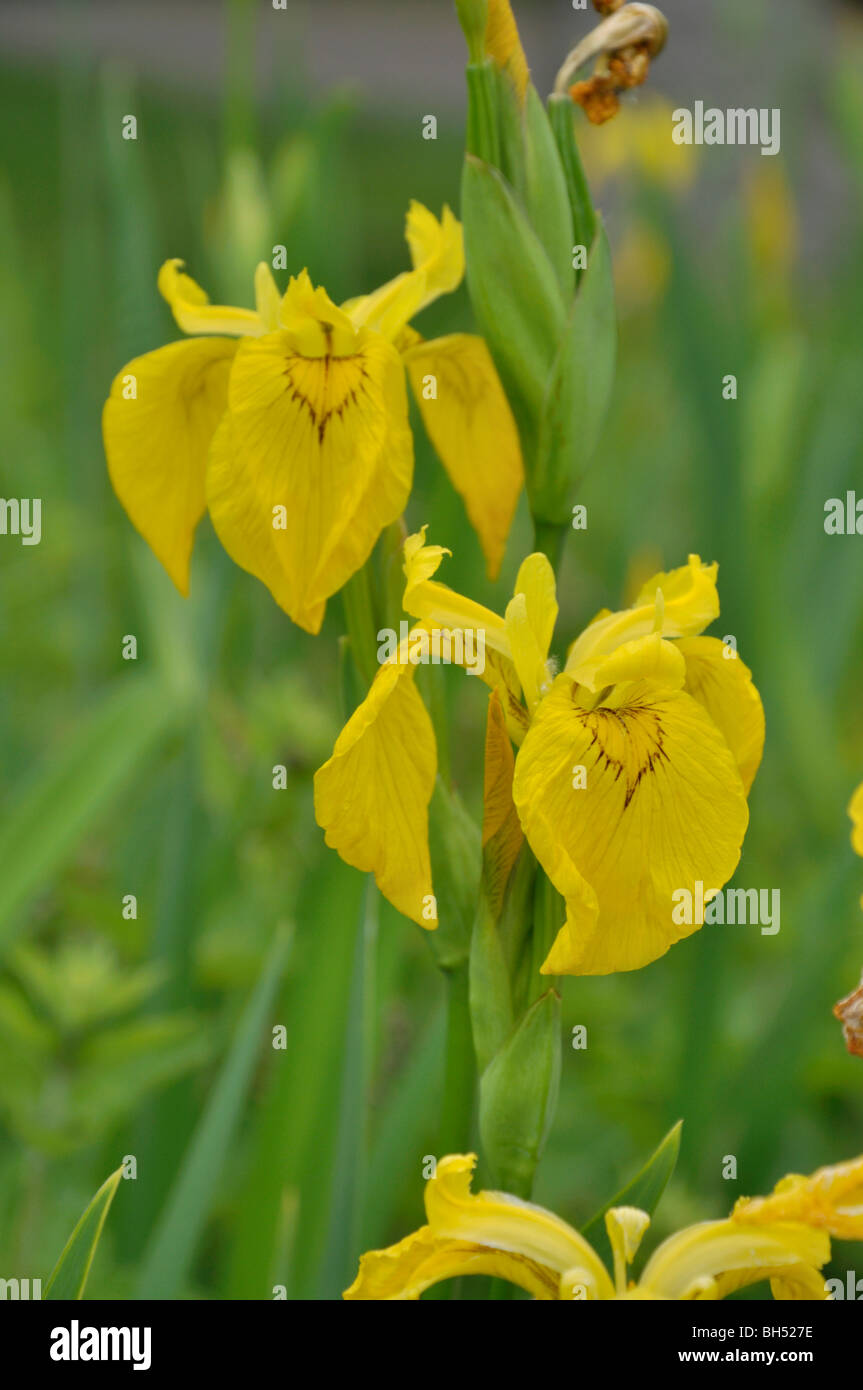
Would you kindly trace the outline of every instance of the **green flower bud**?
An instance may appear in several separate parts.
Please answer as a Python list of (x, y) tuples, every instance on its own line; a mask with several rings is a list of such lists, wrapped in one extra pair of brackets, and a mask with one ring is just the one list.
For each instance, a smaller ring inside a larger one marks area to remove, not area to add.
[(437, 902), (438, 927), (426, 938), (438, 965), (443, 970), (453, 970), (467, 962), (470, 950), (471, 929), (476, 908), (481, 868), (481, 847), (479, 830), (456, 793), (449, 790), (439, 776), (429, 809), (429, 841), (434, 889)]
[(514, 1020), (510, 979), (501, 934), (486, 893), (483, 892), (472, 934), (470, 958), (470, 1006), (474, 1044), (478, 1069), (482, 1072), (512, 1031)]
[(521, 204), (499, 172), (489, 164), (468, 155), (465, 162), (462, 185), (462, 207), (468, 284), (474, 311), (493, 358), (517, 422), (527, 471), (535, 451), (547, 386), (566, 324), (566, 307), (552, 263)]
[(485, 40), (488, 15), (488, 0), (455, 0), (456, 11), (466, 40), (471, 61), (480, 63), (485, 55)]
[(617, 335), (610, 251), (604, 229), (600, 223), (579, 289), (571, 308), (557, 360), (548, 379), (535, 456), (525, 472), (533, 517), (548, 523), (564, 524), (571, 514), (573, 490), (582, 479), (595, 451), (608, 407), (614, 380)]
[(556, 1108), (561, 1066), (560, 998), (556, 991), (550, 990), (531, 1006), (506, 1042), (486, 1068), (480, 1083), (480, 1130), (484, 1153), (492, 1172), (493, 1180), (500, 1188), (525, 1198), (530, 1196), (535, 1171), (543, 1150)]

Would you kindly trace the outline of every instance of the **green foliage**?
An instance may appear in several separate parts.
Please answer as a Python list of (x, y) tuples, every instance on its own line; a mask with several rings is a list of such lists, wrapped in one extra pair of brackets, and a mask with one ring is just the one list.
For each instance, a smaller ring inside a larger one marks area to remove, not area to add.
[(105, 1182), (91, 1200), (74, 1229), (55, 1266), (45, 1287), (45, 1300), (82, 1300), (91, 1267), (107, 1216), (124, 1171), (120, 1167)]
[[(293, 79), (257, 114), (254, 157), (244, 144), (243, 83), (232, 87), (230, 133), (214, 106), (75, 61), (44, 73), (5, 69), (0, 119), (14, 133), (0, 190), (0, 433), (4, 494), (44, 498), (45, 536), (36, 550), (0, 543), (0, 1266), (36, 1276), (50, 1267), (93, 1191), (128, 1153), (139, 1165), (108, 1220), (86, 1291), (93, 1298), (166, 1288), (183, 1297), (338, 1296), (360, 1250), (398, 1238), (421, 1223), (422, 1158), (439, 1153), (445, 995), (422, 934), (383, 904), (375, 930), (363, 880), (328, 852), (312, 817), (311, 780), (340, 726), (337, 602), (316, 640), (294, 630), (261, 587), (229, 564), (203, 523), (187, 601), (173, 591), (111, 495), (101, 451), (98, 414), (111, 376), (130, 356), (178, 336), (154, 285), (160, 259), (181, 254), (215, 300), (251, 294), (251, 265), (278, 242), (338, 299), (377, 285), (405, 266), (401, 223), (409, 196), (457, 208), (462, 133), (454, 120), (418, 159), (416, 131), (401, 113), (381, 121), (344, 96), (316, 106)], [(798, 259), (778, 285), (756, 264), (738, 167), (704, 158), (688, 203), (631, 175), (599, 190), (614, 256), (637, 227), (667, 254), (669, 278), (633, 297), (616, 269), (622, 326), (613, 409), (598, 443), (602, 462), (578, 486), (590, 523), (565, 545), (559, 633), (573, 633), (646, 570), (680, 563), (690, 549), (720, 562), (721, 633), (734, 633), (765, 697), (769, 733), (738, 882), (782, 886), (782, 932), (768, 939), (743, 928), (706, 928), (643, 972), (561, 982), (559, 1037), (584, 1024), (588, 1048), (562, 1050), (559, 1105), (537, 1176), (534, 1198), (580, 1225), (643, 1160), (663, 1128), (684, 1117), (685, 1141), (651, 1234), (727, 1212), (737, 1195), (769, 1190), (780, 1175), (859, 1153), (863, 1114), (859, 1060), (845, 1055), (830, 1005), (859, 978), (861, 865), (848, 846), (845, 804), (863, 769), (863, 605), (855, 540), (823, 534), (823, 501), (859, 484), (863, 295), (857, 270), (863, 176), (860, 105), (850, 55), (831, 99), (832, 146), (858, 200), (845, 211), (843, 253)], [(469, 243), (476, 185), (493, 187), (495, 230), (474, 296), (503, 372), (515, 336), (527, 342), (537, 367), (529, 409), (539, 414), (563, 328), (556, 270), (518, 203), (486, 167), (470, 164), (463, 207)], [(446, 581), (497, 609), (532, 539), (522, 506), (499, 585), (487, 583), (477, 542), (424, 438), (417, 437), (416, 487), (407, 522), (453, 550)], [(479, 805), (485, 700), (474, 684), (442, 671), (461, 833), (442, 854), (474, 853), (465, 816)], [(80, 1290), (107, 1185), (57, 1274)], [(419, 325), (429, 335), (470, 326), (466, 293), (432, 307)], [(528, 309), (493, 297), (514, 279), (520, 244), (540, 287)], [(670, 1135), (628, 1199), (650, 1205), (671, 1164)], [(119, 147), (119, 116), (140, 109), (145, 139)], [(509, 964), (524, 958), (520, 920), (499, 926)], [(742, 383), (738, 403), (721, 401), (721, 376), (734, 370)], [(270, 956), (279, 927), (293, 935), (287, 963)], [(138, 663), (120, 660), (123, 634), (139, 636)], [(285, 1023), (285, 1051), (269, 1048), (267, 1029)], [(737, 1154), (739, 1182), (721, 1178), (726, 1153)], [(792, 169), (794, 199), (805, 214), (809, 192)], [(273, 765), (287, 768), (287, 790), (272, 790)], [(493, 1018), (482, 1060), (501, 1047)], [(124, 895), (137, 895), (138, 917), (122, 917)], [(818, 75), (798, 74), (802, 101)], [(279, 70), (299, 72), (293, 47)], [(576, 212), (579, 171), (568, 172)]]

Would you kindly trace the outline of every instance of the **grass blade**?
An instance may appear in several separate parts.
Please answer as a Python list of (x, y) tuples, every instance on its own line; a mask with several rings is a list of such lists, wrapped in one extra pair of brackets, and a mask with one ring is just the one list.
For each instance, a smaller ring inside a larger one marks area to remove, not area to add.
[(271, 1011), (287, 958), (288, 940), (285, 932), (277, 933), (267, 961), (243, 1015), (230, 1052), (196, 1130), (181, 1169), (146, 1252), (137, 1287), (138, 1299), (175, 1297), (186, 1276), (210, 1210), (228, 1150), (238, 1124), (255, 1065), (260, 1055), (262, 1036)]
[(110, 1176), (93, 1197), (73, 1230), (56, 1264), (47, 1284), (44, 1296), (45, 1300), (82, 1300), (89, 1273), (108, 1213), (123, 1173), (122, 1165)]
[(179, 706), (160, 682), (132, 678), (116, 688), (103, 700), (94, 714), (82, 722), (67, 746), (49, 758), (27, 788), (9, 795), (9, 811), (0, 825), (0, 862), (5, 866), (0, 884), (0, 951), (23, 925), (22, 910), (33, 895), (41, 891), (137, 769), (152, 752), (179, 716)]
[(603, 1260), (611, 1267), (613, 1257), (604, 1222), (605, 1213), (612, 1207), (625, 1205), (638, 1207), (652, 1216), (675, 1169), (679, 1153), (682, 1122), (678, 1120), (636, 1176), (598, 1211), (582, 1230)]

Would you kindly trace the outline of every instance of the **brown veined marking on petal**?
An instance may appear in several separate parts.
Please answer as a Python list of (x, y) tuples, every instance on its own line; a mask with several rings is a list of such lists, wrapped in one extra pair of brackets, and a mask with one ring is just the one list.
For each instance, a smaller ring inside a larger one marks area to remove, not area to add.
[[(368, 378), (368, 372), (360, 354), (336, 358), (329, 354), (319, 358), (306, 358), (296, 354), (287, 358), (284, 373), (290, 389), (290, 400), (299, 403), (306, 409), (317, 432), (319, 443), (323, 444), (328, 423), (334, 416), (341, 418), (347, 408), (358, 404), (361, 395), (365, 393), (365, 382)], [(323, 374), (319, 389), (319, 399), (314, 401), (294, 378), (297, 367), (307, 368), (311, 365), (323, 364)], [(340, 389), (335, 379), (343, 366), (359, 372), (359, 381), (346, 388), (337, 404), (328, 404), (328, 397)]]
[(500, 1248), (465, 1242), (459, 1242), (459, 1249), (465, 1253), (473, 1252), (481, 1256), (491, 1256), (502, 1255), (508, 1260), (526, 1266), (538, 1281), (544, 1285), (553, 1295), (557, 1300), (559, 1289), (559, 1281), (554, 1272), (520, 1253)]
[[(576, 704), (578, 688), (574, 686), (572, 694), (577, 716), (590, 732), (590, 747), (596, 749), (597, 763), (601, 762), (613, 772), (615, 783), (626, 773), (626, 789), (623, 810), (628, 808), (643, 777), (649, 773), (654, 773), (658, 762), (669, 760), (664, 744), (664, 732), (660, 716), (653, 707), (645, 705), (630, 705), (614, 709), (602, 706), (589, 710), (580, 709)], [(640, 729), (645, 746), (640, 756), (636, 770), (623, 756), (615, 756), (608, 750), (611, 729), (618, 730), (620, 738), (635, 751), (632, 727), (630, 721), (635, 721), (636, 727)]]

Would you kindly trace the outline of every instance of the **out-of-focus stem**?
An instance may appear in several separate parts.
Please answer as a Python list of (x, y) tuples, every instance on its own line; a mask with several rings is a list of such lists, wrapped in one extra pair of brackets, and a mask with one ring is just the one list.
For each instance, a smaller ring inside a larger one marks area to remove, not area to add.
[(490, 59), (481, 63), (468, 65), (466, 72), (468, 99), (468, 109), (466, 139), (467, 152), (495, 166), (500, 167), (500, 150), (498, 126), (498, 98), (494, 65)]
[(532, 971), (531, 994), (543, 993), (551, 986), (556, 987), (558, 982), (556, 977), (540, 975), (540, 969), (550, 950), (560, 926), (560, 896), (544, 871), (540, 868), (536, 881), (534, 905), (534, 923), (532, 941)]
[(474, 1106), (476, 1075), (469, 1003), (469, 970), (466, 962), (456, 968), (445, 972), (447, 1018), (443, 1100), (440, 1128), (439, 1155), (466, 1151), (470, 1148)]
[(568, 529), (568, 524), (549, 523), (534, 517), (534, 550), (544, 553), (548, 558), (556, 574), (558, 573), (563, 554), (563, 542)]
[(342, 601), (352, 655), (358, 671), (367, 688), (371, 685), (378, 668), (376, 657), (377, 643), (377, 632), (368, 566), (364, 566), (351, 577), (342, 590)]

